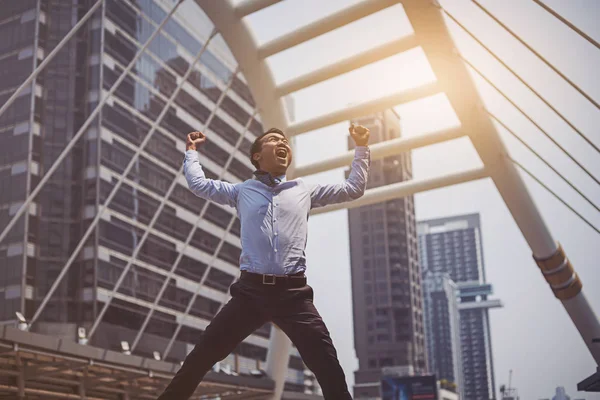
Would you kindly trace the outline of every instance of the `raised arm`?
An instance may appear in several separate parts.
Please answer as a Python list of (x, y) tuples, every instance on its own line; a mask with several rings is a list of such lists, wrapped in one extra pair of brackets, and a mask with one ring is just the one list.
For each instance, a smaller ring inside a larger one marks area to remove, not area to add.
[(357, 199), (363, 195), (366, 189), (370, 162), (370, 152), (368, 147), (368, 141), (370, 133), (368, 129), (361, 126), (355, 127), (353, 123), (349, 129), (350, 133), (356, 144), (354, 159), (351, 166), (351, 170), (348, 179), (339, 184), (333, 184), (323, 185), (319, 184), (315, 185), (310, 188), (311, 202), (311, 207), (314, 208), (325, 206), (331, 204), (340, 203)]
[(189, 189), (197, 196), (218, 203), (235, 207), (237, 203), (238, 188), (237, 185), (222, 181), (207, 179), (201, 166), (199, 160), (199, 155), (197, 150), (206, 140), (206, 136), (200, 132), (193, 132), (188, 135), (186, 145), (186, 151), (184, 161), (184, 174), (188, 184)]

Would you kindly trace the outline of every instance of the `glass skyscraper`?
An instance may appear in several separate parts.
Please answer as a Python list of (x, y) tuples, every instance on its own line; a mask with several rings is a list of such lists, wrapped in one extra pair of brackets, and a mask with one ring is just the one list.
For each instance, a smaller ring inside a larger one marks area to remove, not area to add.
[[(495, 389), (492, 350), (489, 314), (488, 309), (502, 306), (500, 300), (487, 298), (492, 294), (492, 285), (486, 282), (480, 221), (479, 214), (470, 214), (418, 222), (420, 261), (425, 274), (447, 274), (458, 287), (460, 331), (460, 343), (462, 363), (462, 386), (459, 390), (465, 400), (495, 399)], [(447, 327), (443, 324), (436, 324), (434, 320), (425, 324), (431, 328), (428, 332), (428, 340), (442, 335)], [(427, 318), (435, 319), (438, 309), (426, 314)], [(428, 355), (435, 358), (438, 354), (433, 347)], [(439, 356), (435, 363), (439, 364), (445, 361)]]
[[(187, 132), (203, 129), (210, 139), (200, 150), (206, 177), (239, 182), (251, 177), (253, 169), (248, 157), (250, 144), (264, 130), (255, 103), (236, 62), (218, 33), (211, 41), (212, 23), (195, 2), (185, 2), (153, 41), (60, 166), (0, 246), (0, 320), (11, 320), (18, 311), (31, 318), (133, 157), (178, 86), (180, 90), (122, 184), (33, 328), (36, 332), (76, 339), (78, 327), (91, 329), (106, 303), (110, 303), (90, 341), (91, 345), (118, 351), (125, 340), (134, 354), (149, 357), (157, 350), (165, 360), (177, 362), (183, 359), (207, 324), (228, 298), (228, 288), (239, 272), (240, 225), (233, 209), (202, 200), (190, 192), (181, 171)], [(0, 228), (4, 227), (101, 100), (176, 2), (172, 0), (107, 0), (0, 118)], [(4, 102), (95, 2), (90, 0), (1, 0), (0, 5), (0, 105)], [(270, 329), (267, 324), (245, 340), (224, 363), (244, 373), (261, 366), (266, 359)], [(287, 389), (304, 389), (303, 363), (294, 348), (290, 363)], [(117, 291), (116, 284), (127, 264), (131, 264)], [(202, 50), (199, 62), (191, 63)]]
[(435, 375), (438, 380), (444, 380), (457, 386), (458, 391), (463, 390), (463, 369), (461, 349), (459, 313), (458, 308), (458, 289), (447, 273), (423, 271), (423, 287), (425, 338), (427, 345), (428, 364), (429, 372)]

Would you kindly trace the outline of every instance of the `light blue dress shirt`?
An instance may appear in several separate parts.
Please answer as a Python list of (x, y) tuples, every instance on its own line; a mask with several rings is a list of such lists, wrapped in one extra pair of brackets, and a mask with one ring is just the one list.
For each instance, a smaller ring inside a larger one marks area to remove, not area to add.
[(307, 240), (307, 225), (310, 209), (357, 199), (363, 195), (366, 188), (370, 158), (369, 147), (356, 147), (351, 171), (347, 180), (342, 183), (325, 185), (305, 183), (301, 178), (286, 181), (284, 176), (281, 182), (272, 188), (256, 179), (251, 179), (235, 184), (206, 178), (199, 161), (199, 152), (191, 150), (185, 151), (184, 172), (190, 190), (199, 197), (236, 208), (241, 224), (241, 240), (242, 250), (240, 260), (240, 269), (255, 273), (280, 275), (300, 273), (306, 270), (305, 248)]

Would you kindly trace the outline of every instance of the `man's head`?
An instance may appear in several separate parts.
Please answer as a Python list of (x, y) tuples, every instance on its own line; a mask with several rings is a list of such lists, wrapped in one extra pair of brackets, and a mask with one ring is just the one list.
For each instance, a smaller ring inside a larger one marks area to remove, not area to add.
[(292, 151), (287, 138), (283, 132), (276, 128), (271, 128), (255, 140), (251, 147), (250, 156), (252, 164), (259, 170), (269, 173), (274, 176), (284, 175), (292, 160)]

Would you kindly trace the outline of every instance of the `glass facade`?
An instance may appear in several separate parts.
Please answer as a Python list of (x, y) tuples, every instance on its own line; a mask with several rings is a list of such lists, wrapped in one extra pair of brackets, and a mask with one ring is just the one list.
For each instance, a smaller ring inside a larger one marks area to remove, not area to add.
[[(498, 306), (489, 302), (488, 296), (492, 291), (491, 285), (486, 283), (480, 221), (478, 213), (418, 222), (419, 238), (419, 249), (423, 269), (429, 274), (447, 274), (458, 286), (459, 306), (460, 345), (463, 370), (463, 384), (459, 389), (465, 399), (488, 399), (494, 397), (495, 389), (489, 314), (489, 308)], [(432, 328), (429, 330), (432, 338), (443, 333), (443, 325), (429, 321)], [(435, 318), (430, 313), (428, 318)], [(437, 362), (442, 362), (439, 356)]]
[[(458, 306), (458, 288), (447, 273), (423, 271), (424, 312), (425, 332), (429, 372), (435, 375), (438, 380), (445, 380), (456, 385), (459, 392), (464, 388), (463, 381), (464, 368), (462, 363), (460, 322)], [(460, 398), (465, 398), (463, 393)]]
[[(16, 310), (31, 318), (94, 218), (105, 203), (177, 88), (181, 87), (148, 142), (126, 176), (72, 266), (33, 327), (36, 331), (75, 339), (77, 326), (90, 328), (107, 302), (111, 302), (91, 340), (92, 345), (119, 351), (121, 340), (135, 345), (132, 353), (149, 357), (158, 350), (166, 360), (180, 362), (214, 315), (228, 299), (228, 288), (238, 274), (240, 250), (240, 225), (233, 209), (201, 200), (189, 191), (181, 172), (186, 134), (193, 130), (207, 130), (211, 140), (200, 150), (207, 176), (237, 183), (251, 177), (253, 169), (247, 155), (252, 142), (263, 130), (252, 95), (222, 39), (208, 42), (212, 24), (199, 7), (184, 10), (178, 10), (152, 42), (102, 108), (101, 112), (71, 151), (0, 247), (0, 320), (14, 319)], [(174, 2), (166, 0), (107, 0), (0, 119), (0, 227), (6, 226), (11, 216), (50, 167), (168, 13)], [(0, 22), (0, 105), (4, 102), (95, 2), (90, 0), (64, 1), (0, 0), (2, 15)], [(237, 347), (226, 361), (246, 373), (266, 360), (270, 325), (265, 325)], [(295, 349), (290, 361), (289, 389), (303, 389), (303, 365)], [(201, 21), (202, 29), (192, 28), (188, 21)], [(128, 264), (130, 268), (115, 291), (116, 284)], [(199, 62), (191, 64), (201, 50)]]

